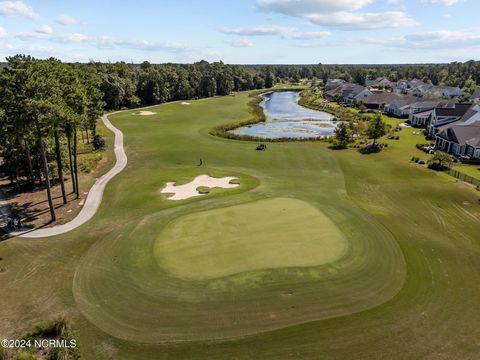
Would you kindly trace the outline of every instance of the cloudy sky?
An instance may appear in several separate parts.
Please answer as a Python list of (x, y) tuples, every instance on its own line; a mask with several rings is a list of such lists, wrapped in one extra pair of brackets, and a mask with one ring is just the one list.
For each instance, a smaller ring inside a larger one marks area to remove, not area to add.
[(66, 61), (115, 61), (140, 62), (147, 60), (154, 63), (167, 62), (190, 62), (202, 59), (213, 61), (221, 60), (228, 63), (394, 63), (442, 62), (480, 60), (480, 0), (239, 0), (235, 1), (213, 0), (140, 0), (133, 1), (51, 0), (0, 1), (0, 60), (17, 53), (25, 53), (41, 58), (53, 56)]

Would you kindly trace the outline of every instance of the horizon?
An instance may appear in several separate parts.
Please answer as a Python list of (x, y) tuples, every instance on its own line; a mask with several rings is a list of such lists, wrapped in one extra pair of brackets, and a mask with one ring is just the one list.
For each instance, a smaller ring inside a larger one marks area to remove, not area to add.
[(472, 0), (339, 0), (250, 0), (241, 3), (227, 4), (217, 0), (209, 0), (199, 3), (186, 0), (173, 3), (162, 1), (156, 3), (146, 0), (137, 1), (134, 13), (129, 4), (119, 3), (114, 5), (94, 3), (90, 0), (79, 3), (68, 1), (59, 4), (52, 1), (27, 0), (23, 1), (0, 1), (0, 61), (17, 53), (29, 54), (37, 58), (54, 57), (66, 62), (112, 62), (141, 63), (145, 61), (152, 63), (192, 63), (202, 60), (239, 65), (309, 65), (321, 63), (325, 65), (387, 65), (442, 64), (480, 59), (480, 31), (475, 14), (480, 8), (479, 3)]

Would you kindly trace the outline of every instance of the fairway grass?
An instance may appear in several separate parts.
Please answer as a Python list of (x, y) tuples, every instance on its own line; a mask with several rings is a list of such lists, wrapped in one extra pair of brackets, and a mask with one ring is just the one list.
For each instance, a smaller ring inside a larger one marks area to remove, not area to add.
[[(32, 328), (33, 324), (60, 314), (70, 317), (84, 359), (473, 359), (477, 359), (480, 317), (478, 310), (480, 271), (480, 208), (474, 188), (408, 161), (421, 152), (414, 147), (421, 139), (408, 129), (401, 130), (399, 141), (389, 141), (389, 149), (366, 157), (355, 150), (331, 151), (326, 143), (271, 143), (266, 151), (256, 152), (256, 143), (213, 137), (208, 132), (216, 126), (248, 120), (248, 92), (226, 97), (193, 101), (187, 107), (178, 102), (150, 108), (154, 116), (136, 116), (128, 111), (110, 116), (110, 121), (124, 133), (128, 165), (105, 189), (104, 201), (95, 217), (80, 228), (58, 237), (41, 239), (11, 239), (0, 243), (0, 290), (0, 338), (15, 338)], [(208, 195), (173, 202), (160, 192), (161, 185), (173, 180), (184, 184), (203, 173), (215, 177), (236, 176), (241, 184), (233, 189), (212, 189)], [(290, 216), (283, 215), (277, 201), (288, 205)], [(329, 247), (331, 258), (324, 257)], [(230, 233), (223, 239), (219, 232)]]
[(341, 257), (347, 251), (347, 243), (339, 229), (330, 219), (317, 209), (305, 202), (286, 198), (275, 198), (236, 206), (195, 213), (180, 218), (168, 225), (158, 238), (155, 247), (155, 254), (161, 267), (173, 275), (186, 280), (201, 280), (222, 277), (239, 273), (272, 268), (303, 267), (314, 266), (332, 262)]

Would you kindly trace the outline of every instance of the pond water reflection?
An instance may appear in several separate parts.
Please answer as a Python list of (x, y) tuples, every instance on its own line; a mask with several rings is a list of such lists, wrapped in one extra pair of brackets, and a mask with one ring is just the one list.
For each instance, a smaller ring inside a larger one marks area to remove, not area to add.
[(264, 110), (266, 117), (266, 122), (260, 123), (238, 128), (230, 131), (236, 134), (267, 138), (312, 138), (332, 136), (335, 128), (332, 115), (325, 112), (308, 109), (298, 104), (300, 97), (300, 91), (282, 91), (267, 93), (262, 96), (266, 99), (260, 104)]

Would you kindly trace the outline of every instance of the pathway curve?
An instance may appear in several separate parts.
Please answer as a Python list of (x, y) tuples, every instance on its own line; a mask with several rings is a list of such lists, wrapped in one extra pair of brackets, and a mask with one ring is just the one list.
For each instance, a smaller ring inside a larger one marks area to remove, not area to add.
[[(114, 150), (116, 158), (116, 163), (113, 168), (97, 180), (90, 190), (83, 206), (79, 214), (71, 221), (65, 224), (55, 226), (48, 228), (43, 228), (24, 231), (12, 232), (11, 235), (29, 238), (39, 238), (59, 235), (70, 231), (82, 225), (91, 219), (97, 211), (101, 203), (105, 187), (109, 181), (123, 170), (127, 164), (127, 158), (123, 144), (123, 134), (120, 130), (113, 126), (106, 115), (103, 115), (102, 120), (106, 127), (112, 131), (115, 135)], [(5, 206), (0, 206), (0, 215), (1, 209)]]

